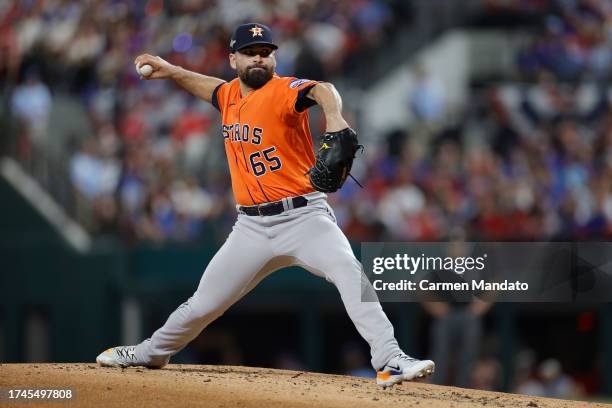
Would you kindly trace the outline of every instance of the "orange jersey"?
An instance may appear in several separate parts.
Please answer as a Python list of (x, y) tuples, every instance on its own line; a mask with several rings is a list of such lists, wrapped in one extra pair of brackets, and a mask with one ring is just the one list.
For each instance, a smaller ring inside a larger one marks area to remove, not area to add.
[(313, 165), (315, 161), (308, 121), (307, 108), (316, 103), (306, 97), (307, 92), (318, 82), (274, 75), (272, 79), (262, 87), (242, 97), (238, 78), (218, 86), (213, 93), (212, 103), (222, 113), (222, 125), (225, 148), (229, 166), (235, 200), (238, 204), (247, 206), (280, 200), (287, 197), (298, 196), (314, 191), (306, 173)]

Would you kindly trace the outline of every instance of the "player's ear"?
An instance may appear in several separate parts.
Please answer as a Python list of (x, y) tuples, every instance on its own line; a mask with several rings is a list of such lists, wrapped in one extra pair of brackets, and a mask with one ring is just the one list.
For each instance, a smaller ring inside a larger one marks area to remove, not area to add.
[(232, 68), (232, 69), (236, 70), (237, 69), (236, 64), (236, 57), (234, 53), (230, 53), (229, 55), (229, 59), (230, 65)]

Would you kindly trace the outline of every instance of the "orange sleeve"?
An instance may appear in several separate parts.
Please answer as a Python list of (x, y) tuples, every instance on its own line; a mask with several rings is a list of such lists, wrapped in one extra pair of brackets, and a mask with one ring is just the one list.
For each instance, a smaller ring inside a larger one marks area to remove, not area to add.
[(227, 94), (230, 87), (228, 83), (225, 82), (218, 85), (214, 90), (212, 94), (211, 102), (214, 107), (222, 113), (227, 103)]
[(306, 112), (309, 107), (316, 105), (316, 101), (307, 97), (308, 92), (316, 85), (320, 82), (306, 79), (288, 78), (288, 80), (284, 86), (284, 97), (283, 108), (289, 118), (299, 116)]

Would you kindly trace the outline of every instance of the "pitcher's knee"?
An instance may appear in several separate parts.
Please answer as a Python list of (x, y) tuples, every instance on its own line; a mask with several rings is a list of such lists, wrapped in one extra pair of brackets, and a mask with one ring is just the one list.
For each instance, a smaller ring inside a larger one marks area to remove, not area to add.
[(359, 276), (361, 276), (361, 275), (363, 271), (362, 264), (353, 256), (341, 260), (339, 263), (341, 268), (347, 272), (348, 274), (349, 270), (352, 274)]
[(341, 259), (334, 263), (330, 271), (327, 272), (328, 277), (335, 281), (342, 279), (347, 279), (351, 280), (360, 281), (362, 274), (362, 268), (360, 263), (356, 259), (347, 257), (342, 259)]

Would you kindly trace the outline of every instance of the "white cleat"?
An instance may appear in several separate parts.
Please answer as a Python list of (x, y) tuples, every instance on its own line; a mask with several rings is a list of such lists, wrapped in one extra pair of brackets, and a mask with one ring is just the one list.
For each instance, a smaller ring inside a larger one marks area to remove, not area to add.
[(101, 367), (116, 367), (121, 368), (140, 365), (136, 359), (135, 350), (136, 346), (119, 346), (108, 349), (97, 356), (96, 361)]
[(434, 373), (435, 369), (435, 363), (430, 360), (420, 360), (412, 358), (405, 354), (401, 353), (392, 358), (381, 370), (377, 371), (377, 376), (376, 380), (378, 385), (385, 387), (391, 386), (395, 384), (416, 379), (421, 379)]

